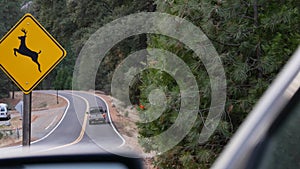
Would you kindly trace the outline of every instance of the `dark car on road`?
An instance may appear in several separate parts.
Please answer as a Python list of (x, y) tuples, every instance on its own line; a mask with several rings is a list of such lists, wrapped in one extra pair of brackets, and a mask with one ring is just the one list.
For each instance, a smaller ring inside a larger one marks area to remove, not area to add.
[(89, 118), (89, 122), (90, 126), (92, 124), (102, 123), (106, 123), (106, 111), (102, 108), (104, 107), (100, 107), (101, 106), (97, 107), (91, 107), (89, 110), (88, 115), (89, 113), (88, 120)]

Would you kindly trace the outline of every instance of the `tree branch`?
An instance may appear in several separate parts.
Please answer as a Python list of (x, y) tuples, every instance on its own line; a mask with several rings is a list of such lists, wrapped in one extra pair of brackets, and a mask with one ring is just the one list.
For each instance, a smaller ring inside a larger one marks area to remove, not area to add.
[(258, 27), (258, 0), (254, 0), (253, 8), (254, 12), (254, 23), (255, 27)]

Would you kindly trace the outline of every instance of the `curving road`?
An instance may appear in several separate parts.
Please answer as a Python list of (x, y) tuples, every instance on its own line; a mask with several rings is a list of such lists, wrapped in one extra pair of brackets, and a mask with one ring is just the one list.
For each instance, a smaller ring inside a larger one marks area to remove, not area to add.
[[(87, 92), (71, 91), (59, 91), (59, 95), (65, 97), (69, 102), (69, 106), (68, 106), (62, 119), (58, 124), (55, 129), (45, 137), (37, 142), (33, 143), (31, 146), (31, 150), (36, 151), (57, 151), (55, 150), (64, 151), (78, 149), (82, 151), (89, 152), (104, 152), (108, 151), (110, 152), (116, 150), (124, 144), (124, 140), (120, 134), (116, 130), (112, 124), (105, 124), (89, 125), (87, 121), (87, 115), (86, 113), (90, 107), (99, 105), (106, 109), (109, 112), (108, 108), (104, 100), (99, 97)], [(43, 91), (46, 93), (50, 93), (55, 94), (55, 91)]]

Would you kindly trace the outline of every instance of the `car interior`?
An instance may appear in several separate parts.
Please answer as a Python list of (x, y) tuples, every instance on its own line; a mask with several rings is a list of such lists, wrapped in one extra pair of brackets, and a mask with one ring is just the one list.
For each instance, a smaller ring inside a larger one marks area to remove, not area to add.
[(251, 155), (253, 160), (250, 160), (248, 164), (248, 168), (267, 169), (297, 168), (300, 168), (300, 164), (299, 160), (300, 156), (300, 147), (299, 143), (300, 139), (300, 130), (299, 126), (300, 118), (300, 88), (298, 90), (291, 100), (281, 112), (269, 130), (261, 144), (258, 145), (255, 152)]
[(2, 169), (36, 169), (40, 168), (47, 169), (79, 169), (108, 169), (106, 168), (115, 169), (138, 169), (143, 168), (142, 160), (138, 158), (132, 158), (111, 154), (100, 154), (96, 153), (86, 154), (71, 154), (49, 155), (28, 155), (27, 156), (25, 152), (24, 156), (11, 158), (0, 158), (0, 165)]

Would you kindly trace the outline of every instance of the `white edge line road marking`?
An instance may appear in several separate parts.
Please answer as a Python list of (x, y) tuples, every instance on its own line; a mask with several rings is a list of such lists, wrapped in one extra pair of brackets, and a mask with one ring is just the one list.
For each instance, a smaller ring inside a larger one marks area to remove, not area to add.
[(46, 130), (50, 128), (54, 123), (56, 120), (58, 115), (55, 116), (55, 117), (48, 126), (44, 128)]
[[(66, 107), (63, 115), (59, 122), (48, 134), (41, 138), (35, 141), (31, 142), (31, 144), (32, 144), (36, 143), (45, 139), (56, 130), (59, 125), (60, 125), (64, 118), (68, 109), (69, 109), (70, 103), (68, 99), (61, 95), (58, 95), (67, 101), (67, 107)], [(52, 95), (55, 95), (53, 94), (49, 93)]]
[[(107, 103), (103, 98), (99, 96), (94, 93), (93, 95), (96, 97), (97, 97), (102, 100), (105, 104), (107, 108), (108, 117), (110, 124), (117, 135), (121, 138), (122, 142), (122, 144), (117, 147), (119, 148), (125, 145), (126, 141), (125, 140), (122, 136), (117, 130), (113, 124), (112, 120), (111, 119), (109, 108), (109, 107)], [(84, 93), (89, 94), (91, 95), (92, 94), (89, 92), (83, 91), (77, 91), (80, 92)]]
[[(70, 143), (56, 147), (54, 147), (49, 149), (38, 151), (41, 152), (49, 151), (53, 150), (69, 146), (76, 144), (81, 141), (84, 135), (87, 121), (87, 115), (86, 113), (89, 109), (89, 104), (87, 100), (81, 96), (77, 95), (72, 92), (71, 95), (79, 97), (84, 100), (87, 106), (86, 111), (85, 113), (84, 111), (84, 120), (82, 125), (82, 129), (79, 136), (78, 136), (76, 140)], [(63, 96), (59, 95), (67, 101), (68, 105), (66, 108), (63, 116), (59, 122), (47, 135), (42, 138), (32, 142), (30, 143), (32, 144), (36, 143), (47, 138), (50, 134), (52, 134), (61, 123), (65, 116), (68, 109), (69, 109), (70, 103), (68, 99)], [(20, 146), (9, 147), (9, 149), (12, 148), (17, 148), (22, 147), (22, 145), (18, 145)], [(49, 94), (48, 92), (47, 94)], [(54, 95), (53, 93), (52, 95)]]
[(86, 113), (89, 109), (89, 104), (87, 100), (88, 99), (86, 99), (83, 97), (79, 95), (77, 95), (72, 92), (72, 95), (80, 98), (84, 100), (87, 106), (86, 111), (84, 113), (84, 119), (82, 125), (82, 129), (78, 137), (77, 138), (77, 139), (70, 143), (63, 145), (47, 149), (48, 150), (43, 150), (43, 152), (48, 151), (54, 150), (70, 146), (76, 144), (81, 141), (84, 135), (86, 127), (87, 119), (87, 113)]
[[(56, 147), (45, 150), (43, 151), (49, 151), (65, 147), (75, 144), (79, 142), (80, 142), (84, 135), (87, 121), (87, 115), (85, 112), (84, 116), (84, 120), (82, 125), (82, 129), (80, 133), (80, 134), (76, 140), (70, 143)], [(126, 142), (124, 138), (122, 136), (116, 129), (112, 122), (110, 115), (109, 107), (106, 101), (101, 97), (95, 94), (93, 95), (95, 96), (102, 100), (105, 104), (107, 108), (108, 117), (109, 117), (110, 124), (115, 132), (121, 139), (123, 143), (117, 147), (120, 147), (124, 146), (125, 142)], [(35, 141), (31, 142), (32, 144), (36, 143), (45, 139), (56, 130), (56, 129), (61, 123), (65, 116), (68, 109), (69, 109), (70, 103), (68, 99), (61, 95), (59, 96), (63, 98), (67, 101), (68, 104), (66, 108), (63, 116), (59, 122), (47, 135), (42, 138)], [(77, 95), (72, 92), (72, 95), (79, 97), (84, 100), (87, 106), (86, 111), (87, 113), (89, 109), (89, 104), (87, 100), (81, 96)], [(13, 148), (22, 147), (21, 145), (20, 145)], [(92, 93), (86, 92), (84, 92), (90, 94)], [(53, 93), (52, 95), (54, 95)]]
[[(45, 136), (39, 139), (32, 142), (30, 143), (32, 144), (36, 143), (45, 139), (56, 130), (56, 129), (60, 124), (64, 118), (68, 109), (69, 109), (70, 103), (68, 99), (61, 95), (59, 95), (59, 96), (67, 101), (67, 107), (66, 107), (62, 117), (57, 125)], [(19, 146), (6, 147), (8, 148), (7, 149), (16, 148), (22, 147), (22, 145), (17, 145)], [(48, 93), (39, 91), (35, 91), (33, 92), (38, 92), (46, 94), (55, 95), (57, 94)], [(6, 149), (7, 148), (3, 148), (4, 149)]]
[(106, 101), (101, 97), (95, 94), (93, 95), (97, 97), (102, 100), (103, 100), (107, 108), (107, 111), (109, 119), (110, 125), (111, 125), (113, 129), (121, 139), (123, 143), (117, 147), (119, 148), (125, 145), (126, 141), (125, 140), (120, 133), (116, 130), (115, 126), (114, 126), (112, 121), (110, 115), (109, 107)]

